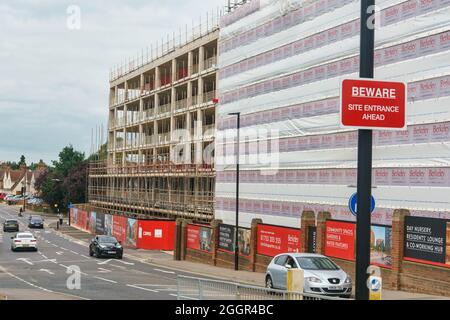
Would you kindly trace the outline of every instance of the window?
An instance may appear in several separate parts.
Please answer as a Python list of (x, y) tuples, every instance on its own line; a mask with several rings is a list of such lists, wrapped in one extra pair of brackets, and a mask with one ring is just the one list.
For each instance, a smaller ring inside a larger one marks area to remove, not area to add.
[(286, 260), (288, 256), (287, 255), (283, 255), (278, 257), (275, 259), (275, 264), (282, 266), (284, 266), (286, 262)]
[(292, 258), (294, 257), (288, 256), (287, 260), (285, 264), (286, 265), (290, 265), (292, 269), (293, 268), (297, 268), (297, 266), (294, 259)]
[(312, 257), (297, 257), (296, 259), (300, 267), (305, 270), (339, 270), (340, 268), (333, 262), (329, 259), (325, 257), (316, 257), (310, 256)]

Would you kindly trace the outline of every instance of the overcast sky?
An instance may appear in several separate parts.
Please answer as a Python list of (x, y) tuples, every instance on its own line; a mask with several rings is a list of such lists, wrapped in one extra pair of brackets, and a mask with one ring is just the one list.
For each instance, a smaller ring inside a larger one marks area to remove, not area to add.
[[(76, 149), (89, 153), (91, 145), (91, 130), (102, 123), (106, 127), (108, 114), (109, 74), (110, 68), (164, 37), (188, 25), (192, 27), (192, 19), (197, 25), (201, 16), (204, 24), (207, 11), (215, 11), (226, 4), (227, 0), (168, 0), (162, 1), (144, 0), (0, 0), (0, 161), (18, 161), (21, 154), (25, 155), (28, 163), (42, 159), (46, 162), (57, 159), (59, 151), (68, 144), (73, 144)], [(79, 30), (74, 19), (77, 15), (69, 9), (72, 4), (80, 9), (81, 16)]]

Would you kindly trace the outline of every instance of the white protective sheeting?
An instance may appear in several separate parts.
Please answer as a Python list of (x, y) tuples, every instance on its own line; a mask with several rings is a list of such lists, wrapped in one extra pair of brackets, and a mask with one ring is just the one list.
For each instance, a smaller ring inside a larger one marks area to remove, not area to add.
[[(241, 166), (245, 176), (247, 170), (258, 170), (268, 176), (288, 170), (343, 170), (357, 167), (356, 131), (340, 128), (338, 110), (339, 85), (343, 78), (358, 78), (359, 54), (359, 1), (280, 1), (260, 0), (253, 8), (254, 12), (221, 28), (219, 43), (220, 78), (219, 83), (220, 104), (218, 109), (216, 149), (216, 218), (232, 224), (235, 192), (234, 180), (227, 180), (225, 176), (235, 171), (235, 118), (227, 114), (239, 111), (242, 115)], [(373, 168), (380, 168), (380, 184), (373, 192), (378, 204), (373, 219), (375, 223), (390, 224), (394, 208), (407, 208), (417, 215), (443, 217), (450, 213), (450, 181), (450, 98), (450, 0), (414, 1), (387, 0), (378, 2), (380, 23), (376, 31), (376, 61), (375, 78), (385, 80), (408, 82), (408, 131), (398, 132), (374, 131)], [(249, 227), (252, 218), (259, 217), (266, 223), (298, 227), (300, 214), (305, 209), (330, 211), (335, 219), (354, 220), (347, 207), (349, 196), (357, 190), (347, 185), (319, 179), (312, 184), (307, 181), (300, 182), (278, 183), (270, 178), (245, 181), (241, 185), (241, 223)], [(383, 180), (383, 170), (390, 170), (389, 184)], [(266, 150), (271, 145), (270, 154), (261, 156), (261, 150)], [(415, 175), (424, 173), (427, 178), (418, 179)], [(299, 23), (301, 15), (308, 17)], [(446, 178), (437, 177), (443, 171)], [(271, 138), (267, 132), (274, 132)]]

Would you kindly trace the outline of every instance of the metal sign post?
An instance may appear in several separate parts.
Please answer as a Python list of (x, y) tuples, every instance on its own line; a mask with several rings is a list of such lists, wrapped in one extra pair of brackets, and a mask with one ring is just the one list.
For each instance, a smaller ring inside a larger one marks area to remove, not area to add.
[[(368, 276), (367, 271), (370, 264), (370, 241), (371, 213), (372, 155), (372, 130), (364, 129), (358, 130), (358, 159), (357, 182), (357, 204), (358, 210), (356, 228), (356, 279), (355, 298), (358, 300), (369, 300), (369, 289), (367, 285)], [(360, 78), (373, 78), (374, 74), (374, 47), (375, 25), (373, 17), (375, 10), (375, 0), (361, 0), (361, 17), (360, 46)]]

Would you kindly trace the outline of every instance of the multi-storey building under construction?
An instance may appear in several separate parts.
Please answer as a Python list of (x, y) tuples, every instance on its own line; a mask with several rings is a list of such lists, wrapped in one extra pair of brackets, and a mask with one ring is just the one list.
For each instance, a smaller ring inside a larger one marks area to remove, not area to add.
[(217, 27), (208, 27), (206, 32), (201, 33), (180, 45), (170, 47), (158, 57), (146, 61), (113, 75), (110, 80), (109, 116), (107, 158), (103, 161), (91, 162), (88, 181), (89, 204), (97, 211), (108, 213), (171, 218), (182, 217), (191, 218), (201, 221), (209, 221), (213, 218), (215, 173), (213, 160), (214, 132), (216, 112), (217, 62), (217, 41), (219, 32)]

